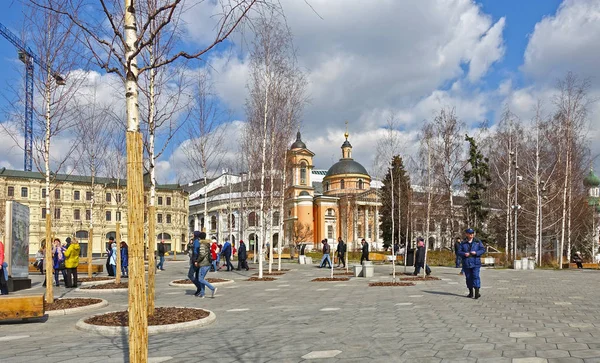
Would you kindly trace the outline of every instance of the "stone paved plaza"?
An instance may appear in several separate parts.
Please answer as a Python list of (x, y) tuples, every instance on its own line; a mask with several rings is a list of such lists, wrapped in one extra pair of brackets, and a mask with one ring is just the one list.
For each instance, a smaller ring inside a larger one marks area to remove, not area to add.
[[(199, 299), (193, 296), (194, 291), (168, 286), (169, 281), (186, 277), (187, 261), (166, 261), (166, 271), (157, 274), (157, 306), (183, 306), (207, 308), (217, 314), (216, 323), (198, 330), (150, 335), (149, 358), (157, 362), (350, 362), (600, 362), (600, 287), (597, 271), (554, 271), (550, 270), (520, 271), (487, 269), (482, 272), (483, 290), (481, 300), (467, 299), (463, 279), (455, 268), (434, 268), (434, 274), (443, 280), (417, 284), (413, 287), (368, 287), (368, 279), (354, 278), (347, 282), (309, 282), (315, 277), (328, 276), (328, 270), (285, 262), (284, 267), (292, 270), (273, 282), (249, 282), (244, 280), (255, 271), (210, 273), (208, 277), (233, 278), (236, 283), (219, 287), (216, 298)], [(0, 362), (122, 362), (127, 360), (127, 337), (108, 337), (77, 330), (74, 325), (80, 318), (99, 312), (126, 309), (127, 294), (67, 292), (61, 286), (56, 296), (101, 296), (109, 301), (109, 306), (93, 312), (55, 317), (40, 322), (0, 324)], [(390, 281), (390, 265), (376, 266), (373, 281)], [(34, 275), (34, 289), (19, 294), (42, 293), (41, 276)]]

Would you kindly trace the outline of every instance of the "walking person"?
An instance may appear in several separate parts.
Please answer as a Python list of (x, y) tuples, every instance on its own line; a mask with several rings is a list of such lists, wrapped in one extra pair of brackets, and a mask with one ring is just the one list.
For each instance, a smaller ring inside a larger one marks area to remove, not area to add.
[(247, 262), (247, 250), (245, 244), (243, 240), (240, 240), (240, 243), (238, 253), (238, 266), (237, 270), (244, 269), (248, 272), (249, 268)]
[(337, 248), (336, 250), (338, 259), (338, 263), (337, 267), (340, 267), (342, 264), (344, 269), (346, 267), (345, 256), (347, 246), (340, 236), (339, 238), (338, 236), (338, 243)]
[(332, 266), (330, 255), (330, 246), (328, 243), (327, 239), (323, 239), (322, 241), (323, 245), (323, 256), (319, 267), (321, 268), (325, 267), (325, 263), (327, 263), (330, 269)]
[(199, 271), (199, 267), (198, 267), (196, 262), (198, 258), (200, 247), (200, 240), (201, 236), (206, 236), (199, 231), (194, 231), (193, 235), (194, 237), (192, 242), (192, 246), (190, 256), (190, 266), (188, 272), (188, 279), (195, 285), (197, 289), (194, 295), (199, 296), (201, 290), (201, 286), (198, 280)]
[(7, 269), (8, 265), (5, 259), (4, 245), (2, 241), (0, 241), (0, 295), (7, 295), (9, 294), (8, 287), (8, 271)]
[(364, 238), (361, 240), (362, 248), (361, 252), (362, 250), (361, 256), (360, 263), (362, 266), (363, 261), (370, 261), (369, 258), (369, 246), (365, 239)]
[(415, 259), (416, 263), (415, 265), (415, 269), (413, 273), (414, 276), (417, 276), (422, 268), (425, 268), (426, 275), (428, 276), (431, 274), (431, 270), (429, 266), (425, 264), (425, 249), (424, 240), (421, 236), (417, 240), (417, 249)]
[(215, 298), (214, 297), (218, 288), (215, 287), (207, 281), (206, 281), (205, 277), (209, 270), (210, 270), (211, 264), (210, 242), (206, 238), (206, 233), (201, 231), (199, 236), (200, 240), (200, 244), (199, 249), (198, 256), (194, 264), (199, 270), (198, 275), (197, 281), (200, 285), (198, 290), (195, 295), (201, 298), (205, 298), (205, 288), (208, 287), (212, 292), (211, 298)]
[(482, 243), (479, 239), (474, 238), (475, 233), (473, 229), (469, 228), (465, 231), (466, 237), (460, 245), (459, 252), (462, 258), (462, 264), (466, 280), (466, 284), (469, 291), (468, 298), (474, 297), (476, 299), (480, 298), (481, 280), (480, 282), (481, 255), (485, 254), (485, 249)]
[(583, 264), (582, 266), (583, 260), (581, 253), (582, 252), (577, 251), (574, 256), (573, 259), (573, 260), (576, 264), (578, 269), (583, 269)]
[[(229, 238), (225, 238), (225, 243), (223, 246), (221, 254), (225, 259), (226, 263), (225, 262), (226, 267), (226, 271), (233, 271), (234, 267), (230, 260), (231, 259), (232, 247), (231, 242), (230, 244)], [(210, 248), (209, 246), (209, 250), (210, 252)]]
[(164, 265), (166, 249), (166, 245), (164, 244), (164, 240), (161, 240), (159, 244), (158, 245), (157, 251), (158, 251), (159, 262), (157, 265), (157, 269), (164, 271)]
[(461, 244), (461, 240), (458, 236), (455, 241), (454, 245), (455, 259), (456, 257), (455, 263), (455, 267), (457, 268), (461, 268), (459, 275), (463, 275), (464, 271), (463, 267), (462, 266), (462, 257), (459, 252), (460, 244)]
[(43, 247), (39, 249), (35, 256), (36, 259), (34, 263), (34, 267), (39, 270), (41, 275), (45, 274), (44, 273), (44, 252)]
[(115, 237), (111, 236), (109, 238), (108, 246), (106, 250), (107, 256), (106, 265), (106, 269), (109, 276), (115, 276), (115, 275), (112, 269), (110, 261), (111, 261), (112, 249), (112, 247), (111, 247), (114, 242), (114, 238)]
[(121, 241), (120, 247), (121, 261), (121, 273), (122, 277), (127, 278), (128, 278), (128, 246), (125, 241)]
[(212, 266), (211, 270), (215, 272), (219, 271), (218, 270), (218, 259), (219, 261), (218, 254), (218, 246), (216, 240), (212, 240), (211, 247), (211, 266)]

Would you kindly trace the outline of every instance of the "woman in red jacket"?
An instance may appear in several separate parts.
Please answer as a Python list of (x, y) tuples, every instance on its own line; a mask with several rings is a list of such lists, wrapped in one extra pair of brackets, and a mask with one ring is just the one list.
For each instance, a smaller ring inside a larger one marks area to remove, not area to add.
[(6, 270), (7, 268), (7, 263), (5, 263), (4, 258), (5, 260), (4, 249), (4, 245), (1, 240), (0, 243), (0, 294), (3, 295), (8, 295), (8, 274)]
[(216, 241), (213, 240), (213, 241), (210, 248), (212, 261), (212, 268), (214, 272), (217, 272), (217, 251), (218, 247)]

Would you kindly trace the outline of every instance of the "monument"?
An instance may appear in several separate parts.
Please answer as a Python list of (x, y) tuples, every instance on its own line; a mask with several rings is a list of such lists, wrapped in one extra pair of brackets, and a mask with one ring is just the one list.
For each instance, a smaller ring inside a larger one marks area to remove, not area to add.
[(9, 273), (8, 286), (10, 292), (24, 289), (31, 288), (31, 280), (28, 276), (29, 254), (29, 230), (30, 216), (29, 207), (14, 201), (6, 201), (5, 258), (8, 264), (8, 275)]

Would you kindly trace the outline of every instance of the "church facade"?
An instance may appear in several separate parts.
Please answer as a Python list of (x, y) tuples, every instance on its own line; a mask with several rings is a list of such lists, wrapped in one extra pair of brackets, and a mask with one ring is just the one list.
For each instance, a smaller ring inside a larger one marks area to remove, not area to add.
[(348, 139), (348, 133), (344, 134), (345, 140), (341, 147), (342, 157), (324, 173), (313, 170), (313, 159), (315, 155), (302, 140), (299, 131), (296, 139), (287, 152), (288, 171), (284, 208), (284, 228), (291, 244), (306, 243), (320, 249), (320, 242), (326, 239), (335, 246), (339, 236), (348, 243), (350, 250), (359, 249), (363, 237), (372, 247), (379, 247), (382, 243), (379, 224), (379, 210), (382, 204), (378, 188), (374, 187), (371, 177), (363, 166), (352, 158), (352, 146)]

